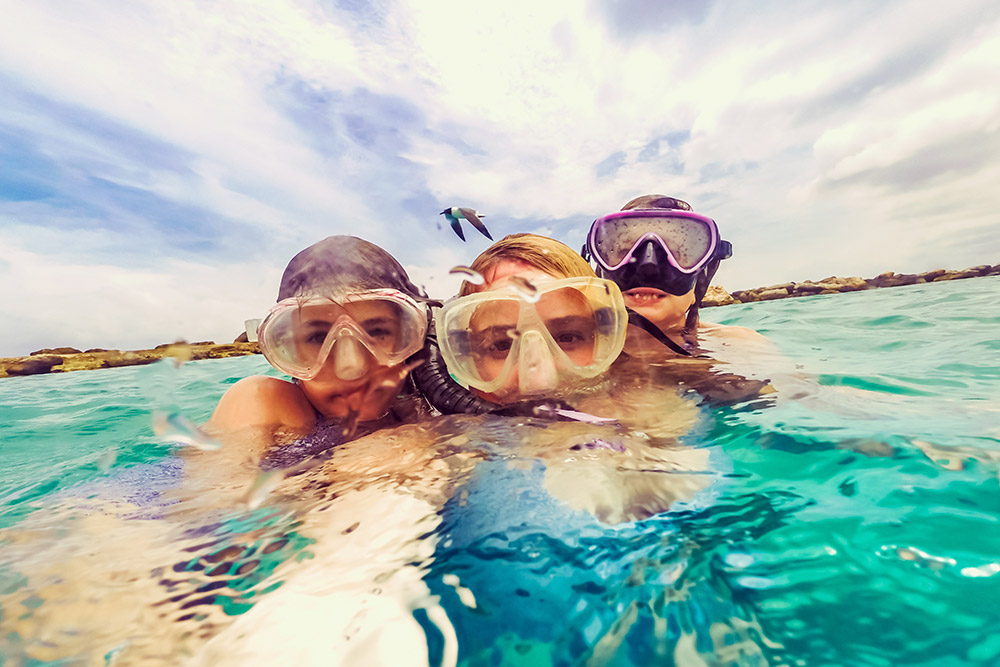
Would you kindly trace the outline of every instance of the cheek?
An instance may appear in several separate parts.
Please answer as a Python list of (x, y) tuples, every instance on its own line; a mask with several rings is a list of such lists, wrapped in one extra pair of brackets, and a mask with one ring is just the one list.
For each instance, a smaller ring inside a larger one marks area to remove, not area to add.
[(483, 357), (477, 360), (477, 365), (481, 371), (489, 371), (494, 375), (503, 369), (506, 360), (502, 359), (498, 359), (491, 357)]
[(567, 355), (574, 363), (580, 366), (586, 366), (593, 362), (593, 348), (590, 346), (586, 346), (579, 349), (568, 352)]

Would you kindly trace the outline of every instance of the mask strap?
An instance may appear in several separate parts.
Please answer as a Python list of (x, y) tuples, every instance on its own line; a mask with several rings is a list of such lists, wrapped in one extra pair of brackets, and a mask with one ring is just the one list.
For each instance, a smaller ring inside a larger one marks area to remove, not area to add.
[(673, 351), (684, 356), (692, 356), (692, 353), (688, 350), (676, 343), (665, 334), (652, 322), (634, 310), (627, 309), (628, 315), (628, 322), (640, 328), (652, 336), (658, 341)]

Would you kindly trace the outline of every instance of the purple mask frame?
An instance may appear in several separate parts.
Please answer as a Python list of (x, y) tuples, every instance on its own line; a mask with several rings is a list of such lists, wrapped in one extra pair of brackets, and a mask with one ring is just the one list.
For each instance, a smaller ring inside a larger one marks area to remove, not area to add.
[[(616, 212), (602, 217), (594, 221), (588, 234), (587, 245), (591, 255), (601, 267), (608, 271), (615, 271), (626, 265), (632, 258), (637, 248), (649, 239), (657, 242), (665, 252), (671, 265), (683, 274), (694, 274), (701, 270), (713, 257), (718, 246), (720, 237), (717, 225), (713, 219), (693, 212), (671, 209), (642, 209)], [(654, 232), (647, 232), (635, 242), (620, 262), (614, 265), (608, 264), (596, 250), (595, 237), (597, 229), (603, 222), (634, 218), (663, 218), (665, 217), (690, 219), (704, 223), (709, 229), (711, 237), (709, 247), (704, 256), (692, 268), (685, 268), (679, 265), (672, 252), (662, 237)]]

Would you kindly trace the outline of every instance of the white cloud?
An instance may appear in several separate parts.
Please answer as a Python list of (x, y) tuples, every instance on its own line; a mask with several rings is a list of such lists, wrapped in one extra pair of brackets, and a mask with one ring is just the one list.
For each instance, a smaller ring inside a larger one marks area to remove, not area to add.
[(177, 340), (230, 342), (242, 331), (244, 319), (262, 316), (273, 301), (281, 268), (233, 264), (224, 266), (169, 260), (158, 270), (127, 268), (105, 264), (74, 262), (72, 246), (59, 255), (33, 253), (0, 240), (0, 251), (5, 263), (0, 268), (0, 318), (11, 324), (0, 343), (0, 356), (18, 356), (42, 347), (69, 346), (85, 349), (93, 347), (139, 349)]
[[(68, 207), (0, 201), (0, 241), (9, 252), (6, 272), (45, 289), (46, 303), (63, 303), (95, 346), (161, 343), (171, 336), (229, 338), (252, 309), (243, 299), (270, 303), (281, 267), (296, 250), (330, 233), (356, 233), (390, 248), (433, 294), (447, 297), (458, 285), (446, 270), (469, 262), (486, 244), (474, 235), (463, 246), (446, 227), (437, 231), (434, 205), (470, 205), (485, 212), (494, 235), (516, 231), (514, 220), (540, 231), (579, 218), (582, 232), (591, 219), (646, 191), (677, 195), (717, 218), (738, 252), (720, 271), (720, 282), (731, 288), (841, 273), (920, 270), (994, 258), (998, 248), (959, 248), (955, 234), (974, 236), (995, 222), (997, 166), (979, 153), (1000, 142), (1000, 92), (987, 85), (1000, 63), (1000, 15), (986, 0), (806, 6), (766, 3), (744, 8), (716, 4), (703, 21), (621, 35), (587, 3), (470, 3), (436, 1), (373, 5), (368, 17), (302, 0), (142, 3), (0, 2), (0, 70), (47, 101), (90, 112), (177, 151), (185, 169), (136, 156), (96, 130), (20, 106), (0, 109), (0, 127), (37, 141), (33, 147), (60, 164), (72, 163), (101, 178), (245, 225), (198, 261), (194, 250), (182, 262), (165, 247), (149, 247), (150, 265), (135, 269), (146, 238), (125, 238), (84, 228), (88, 215)], [(59, 308), (48, 316), (6, 285), (6, 314), (25, 322), (23, 340), (58, 339), (66, 330)], [(389, 147), (353, 139), (339, 116), (353, 111), (383, 135), (398, 133)], [(650, 141), (678, 131), (691, 137), (672, 150), (662, 143), (659, 159), (639, 159)], [(316, 107), (301, 110), (317, 127), (304, 127), (288, 82), (315, 96)], [(347, 111), (323, 100), (350, 100), (359, 92), (379, 99), (374, 107)], [(619, 169), (601, 178), (596, 166), (618, 152), (625, 156)], [(396, 124), (394, 107), (418, 125)], [(927, 247), (942, 248), (939, 259), (928, 259)]]

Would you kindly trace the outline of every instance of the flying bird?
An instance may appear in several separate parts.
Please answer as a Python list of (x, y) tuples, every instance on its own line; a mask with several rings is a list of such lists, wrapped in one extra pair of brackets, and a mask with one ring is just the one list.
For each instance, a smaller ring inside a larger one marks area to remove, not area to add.
[(493, 239), (486, 227), (480, 218), (486, 216), (478, 214), (474, 209), (460, 207), (450, 207), (439, 214), (444, 215), (457, 235), (464, 241), (466, 240), (461, 226), (460, 220), (465, 219), (484, 235), (492, 241)]

